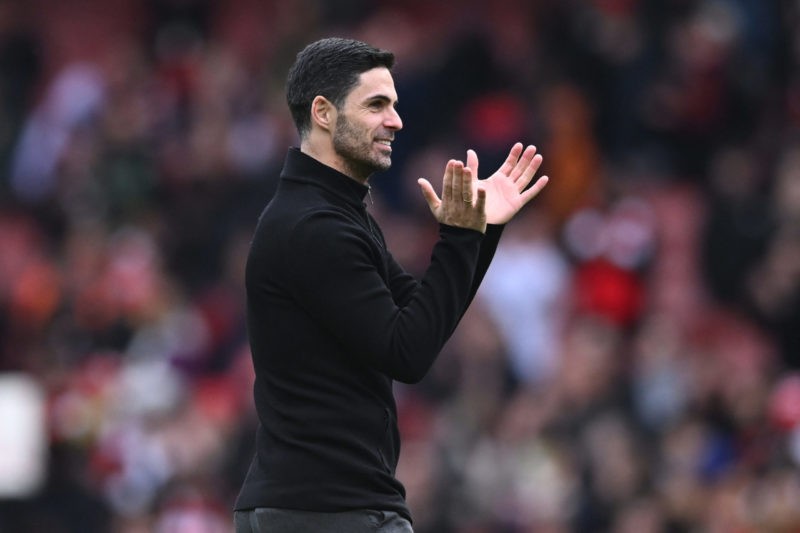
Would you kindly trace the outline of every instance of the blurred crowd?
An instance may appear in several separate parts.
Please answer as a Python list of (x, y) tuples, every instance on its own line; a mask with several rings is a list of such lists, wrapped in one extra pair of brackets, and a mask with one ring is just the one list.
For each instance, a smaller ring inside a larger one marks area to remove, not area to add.
[(396, 136), (392, 170), (374, 177), (371, 210), (379, 219), (396, 258), (413, 273), (423, 270), (438, 230), (416, 186), (416, 177), (439, 178), (447, 160), (477, 150), (483, 176), (495, 170), (514, 141), (537, 144), (552, 183), (506, 231), (479, 295), (428, 377), (418, 386), (396, 386), (403, 443), (399, 470), (419, 533), (647, 532), (800, 532), (800, 2), (793, 0), (500, 0), (487, 1), (237, 0), (0, 0), (0, 532), (216, 533), (232, 531), (232, 504), (253, 452), (252, 370), (243, 319), (243, 267), (257, 215), (271, 196), (287, 147), (298, 142), (282, 95), (286, 71), (302, 45), (332, 34), (360, 38), (397, 54), (395, 77), (405, 129)]

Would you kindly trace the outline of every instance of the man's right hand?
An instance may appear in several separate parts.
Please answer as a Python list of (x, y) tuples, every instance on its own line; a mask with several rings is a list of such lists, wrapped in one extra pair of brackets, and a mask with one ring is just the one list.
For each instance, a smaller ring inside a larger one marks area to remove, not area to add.
[(423, 178), (418, 179), (418, 183), (431, 211), (439, 223), (459, 227), (476, 230), (485, 233), (487, 224), (485, 207), (486, 199), (486, 192), (479, 183), (475, 186), (474, 181), (478, 178), (472, 175), (472, 170), (461, 161), (451, 160), (447, 163), (443, 179), (442, 197), (440, 199), (430, 182)]

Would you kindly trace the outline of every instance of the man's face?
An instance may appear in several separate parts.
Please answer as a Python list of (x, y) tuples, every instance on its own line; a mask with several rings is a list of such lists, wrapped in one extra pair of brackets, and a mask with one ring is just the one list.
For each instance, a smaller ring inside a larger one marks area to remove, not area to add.
[(376, 68), (361, 74), (359, 84), (350, 92), (338, 114), (332, 138), (334, 150), (347, 174), (361, 181), (365, 181), (375, 171), (388, 169), (391, 165), (391, 145), (395, 132), (402, 128), (402, 122), (396, 110), (397, 96), (391, 74), (387, 68)]

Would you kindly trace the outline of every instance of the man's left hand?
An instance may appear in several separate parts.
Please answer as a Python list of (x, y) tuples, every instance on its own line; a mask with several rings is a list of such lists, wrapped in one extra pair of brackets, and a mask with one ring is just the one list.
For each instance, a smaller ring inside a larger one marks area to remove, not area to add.
[[(483, 180), (473, 180), (476, 197), (478, 188), (485, 190), (486, 194), (485, 206), (486, 222), (490, 224), (505, 224), (525, 205), (531, 200), (545, 187), (549, 180), (547, 176), (540, 177), (531, 187), (527, 188), (542, 163), (542, 156), (536, 153), (536, 147), (530, 145), (523, 150), (523, 143), (516, 143), (512, 147), (507, 158), (497, 171), (488, 178)], [(478, 177), (478, 157), (474, 150), (469, 149), (467, 153), (466, 166), (472, 170), (473, 176)]]

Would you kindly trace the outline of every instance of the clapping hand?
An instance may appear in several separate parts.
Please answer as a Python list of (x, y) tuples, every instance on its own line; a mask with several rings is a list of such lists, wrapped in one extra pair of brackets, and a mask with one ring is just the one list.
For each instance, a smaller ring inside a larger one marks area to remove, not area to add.
[[(512, 147), (505, 161), (496, 172), (486, 179), (474, 182), (474, 186), (485, 190), (486, 196), (485, 206), (487, 223), (492, 224), (505, 224), (544, 188), (550, 179), (546, 176), (540, 177), (532, 186), (528, 187), (542, 162), (542, 156), (536, 153), (536, 147), (529, 145), (523, 150), (523, 143), (516, 143)], [(472, 172), (474, 176), (478, 177), (478, 157), (474, 150), (467, 150), (467, 166)]]
[(467, 164), (454, 160), (448, 161), (443, 179), (442, 199), (437, 195), (429, 181), (423, 178), (418, 179), (423, 195), (436, 219), (441, 223), (485, 231), (486, 224), (505, 224), (544, 188), (549, 180), (547, 176), (540, 177), (532, 186), (528, 186), (542, 163), (542, 156), (537, 154), (535, 146), (529, 146), (524, 149), (522, 143), (516, 143), (512, 147), (505, 161), (497, 171), (485, 180), (478, 180), (478, 156), (474, 150), (467, 150)]
[(419, 185), (432, 213), (439, 223), (485, 232), (487, 223), (485, 210), (486, 198), (486, 191), (477, 186), (472, 169), (465, 166), (463, 162), (454, 160), (449, 160), (446, 166), (443, 182), (442, 195), (440, 200), (429, 181), (423, 178), (418, 179)]

